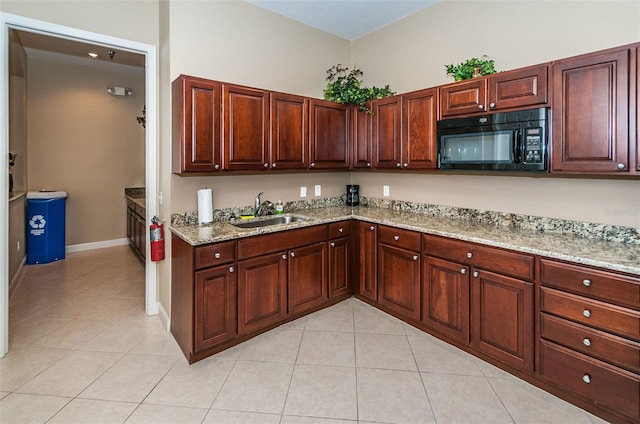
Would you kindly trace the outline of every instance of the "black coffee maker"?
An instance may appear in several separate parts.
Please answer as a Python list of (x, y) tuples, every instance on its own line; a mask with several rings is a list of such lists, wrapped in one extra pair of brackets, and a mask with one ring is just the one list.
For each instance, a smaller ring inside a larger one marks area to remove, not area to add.
[(346, 196), (346, 205), (351, 206), (355, 206), (359, 205), (359, 185), (356, 185), (350, 184), (345, 186), (347, 191)]

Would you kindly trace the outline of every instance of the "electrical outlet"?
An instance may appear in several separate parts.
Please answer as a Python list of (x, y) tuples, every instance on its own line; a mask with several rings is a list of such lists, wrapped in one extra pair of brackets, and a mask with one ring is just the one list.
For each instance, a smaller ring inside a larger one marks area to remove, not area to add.
[(321, 196), (321, 185), (315, 185), (315, 193), (314, 191), (315, 196)]
[(303, 198), (307, 196), (307, 188), (306, 186), (302, 186), (301, 188), (300, 186), (300, 197)]
[(383, 196), (385, 197), (389, 197), (390, 195), (390, 187), (388, 185), (384, 185), (383, 188)]

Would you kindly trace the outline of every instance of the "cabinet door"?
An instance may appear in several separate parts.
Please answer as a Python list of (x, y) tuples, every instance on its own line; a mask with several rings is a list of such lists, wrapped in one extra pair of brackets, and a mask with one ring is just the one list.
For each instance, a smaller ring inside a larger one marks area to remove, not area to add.
[(377, 247), (377, 226), (366, 222), (358, 222), (358, 259), (357, 266), (359, 294), (373, 300), (377, 300), (377, 257), (376, 253)]
[(552, 172), (597, 172), (612, 173), (629, 171), (629, 49), (607, 52), (560, 61), (553, 66), (553, 97), (552, 108), (553, 112), (552, 135)]
[(223, 85), (224, 147), (224, 156), (223, 165), (225, 170), (260, 170), (269, 168), (268, 144), (269, 140), (269, 93), (265, 91), (232, 85)]
[(437, 109), (437, 89), (427, 89), (405, 95), (402, 96), (403, 109), (402, 113), (404, 122), (402, 127), (403, 133), (404, 150), (403, 155), (403, 167), (411, 169), (428, 169), (437, 167), (436, 152), (437, 152), (436, 133)]
[(137, 223), (137, 242), (136, 246), (141, 257), (144, 260), (146, 256), (146, 239), (147, 241), (146, 232), (146, 224), (144, 219), (138, 216), (136, 217)]
[(353, 124), (352, 149), (352, 167), (370, 169), (372, 166), (372, 115), (366, 112), (360, 110), (354, 106), (352, 110)]
[(271, 127), (270, 150), (270, 165), (272, 169), (306, 169), (308, 154), (308, 101), (303, 97), (280, 93), (271, 93)]
[(286, 290), (287, 278), (287, 253), (277, 253), (238, 262), (238, 334), (242, 335), (278, 322), (288, 317), (287, 308), (287, 294)]
[(416, 320), (420, 320), (420, 257), (419, 253), (383, 244), (378, 244), (378, 280), (379, 294), (378, 299), (379, 303), (400, 314), (405, 317)]
[(127, 208), (127, 223), (126, 227), (128, 242), (129, 240), (130, 245), (134, 246), (134, 237), (135, 219), (135, 215), (132, 209), (131, 208)]
[(485, 271), (474, 269), (472, 283), (472, 343), (475, 348), (505, 363), (529, 372), (533, 372), (533, 347), (534, 343), (533, 324), (534, 319), (533, 298), (533, 284)]
[(393, 96), (382, 99), (372, 101), (373, 118), (372, 134), (374, 159), (374, 167), (379, 168), (392, 168), (394, 169), (402, 167), (402, 149), (401, 116), (402, 112), (401, 107), (401, 96)]
[(635, 102), (636, 115), (635, 124), (635, 141), (636, 163), (636, 171), (640, 174), (640, 46), (635, 51), (636, 60), (635, 71), (635, 86), (631, 93), (635, 92)]
[(329, 242), (329, 297), (332, 298), (351, 293), (353, 292), (351, 282), (351, 237), (343, 237), (345, 238), (334, 239)]
[(423, 261), (422, 312), (422, 322), (434, 330), (448, 337), (469, 344), (469, 315), (470, 287), (469, 268), (463, 265), (428, 256), (424, 256)]
[(459, 115), (472, 114), (485, 111), (486, 95), (486, 78), (477, 78), (466, 81), (453, 85), (447, 86), (440, 88), (440, 114), (441, 118)]
[(194, 316), (195, 350), (201, 350), (235, 337), (236, 333), (236, 275), (232, 266), (221, 266), (195, 272), (195, 312)]
[(215, 81), (185, 76), (181, 76), (172, 83), (172, 116), (173, 160), (172, 167), (174, 173), (193, 172), (210, 172), (219, 170), (221, 166), (221, 84)]
[(317, 169), (337, 169), (350, 168), (350, 136), (351, 130), (349, 117), (351, 108), (345, 105), (327, 101), (311, 99), (309, 104), (310, 114), (310, 154), (309, 167)]
[(548, 103), (548, 66), (544, 65), (523, 69), (493, 74), (488, 77), (489, 93), (489, 110), (494, 111), (512, 108), (541, 107)]
[(289, 252), (288, 265), (288, 278), (289, 312), (292, 314), (300, 312), (325, 303), (328, 298), (327, 257), (327, 251), (326, 242), (321, 242), (306, 246), (294, 249)]

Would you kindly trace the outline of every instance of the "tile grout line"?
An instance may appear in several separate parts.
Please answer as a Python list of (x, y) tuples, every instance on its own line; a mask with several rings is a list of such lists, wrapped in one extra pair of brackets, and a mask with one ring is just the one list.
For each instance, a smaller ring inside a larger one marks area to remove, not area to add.
[(410, 350), (415, 363), (419, 378), (421, 383), (427, 399), (428, 405), (432, 414), (434, 421), (437, 424), (438, 422), (428, 391), (424, 382), (424, 379), (416, 358), (416, 356), (408, 334), (406, 326), (404, 327), (405, 335)]

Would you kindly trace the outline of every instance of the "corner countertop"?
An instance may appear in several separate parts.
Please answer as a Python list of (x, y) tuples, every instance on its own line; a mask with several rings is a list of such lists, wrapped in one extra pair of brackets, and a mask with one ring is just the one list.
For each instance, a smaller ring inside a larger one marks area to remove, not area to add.
[(135, 187), (133, 188), (125, 188), (124, 192), (125, 194), (125, 198), (136, 204), (142, 208), (146, 210), (145, 195), (145, 187)]
[(351, 219), (380, 224), (502, 248), (627, 273), (640, 276), (640, 245), (597, 240), (577, 236), (499, 226), (459, 219), (427, 216), (419, 213), (403, 212), (377, 207), (355, 207), (340, 206), (304, 210), (289, 214), (307, 219), (292, 223), (252, 229), (241, 229), (232, 225), (229, 221), (214, 222), (206, 225), (173, 225), (169, 227), (171, 232), (189, 244), (195, 246), (299, 228)]

